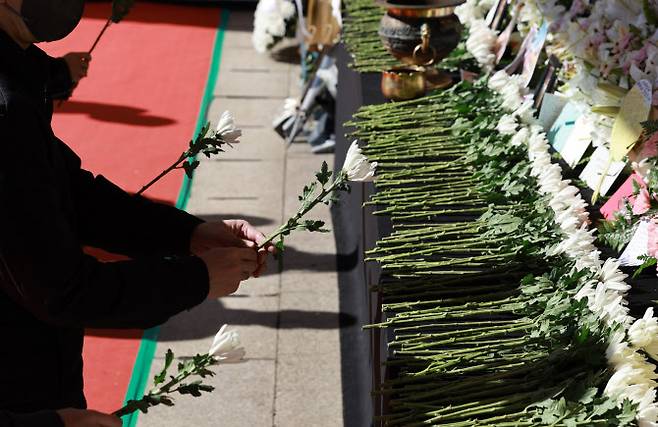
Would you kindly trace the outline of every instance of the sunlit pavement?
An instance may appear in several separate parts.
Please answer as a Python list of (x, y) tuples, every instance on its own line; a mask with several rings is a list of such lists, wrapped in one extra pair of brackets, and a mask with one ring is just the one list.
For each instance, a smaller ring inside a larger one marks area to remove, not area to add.
[[(342, 414), (337, 276), (335, 270), (335, 246), (332, 233), (300, 233), (287, 239), (283, 274), (277, 273), (277, 262), (271, 259), (268, 273), (264, 277), (246, 281), (236, 295), (205, 303), (172, 319), (162, 327), (151, 377), (160, 369), (167, 347), (180, 357), (208, 351), (214, 332), (226, 322), (240, 332), (248, 357), (244, 363), (218, 367), (217, 376), (207, 382), (217, 387), (214, 393), (199, 398), (178, 397), (174, 408), (158, 407), (139, 417), (140, 427), (183, 426), (339, 426), (343, 424)], [(289, 150), (269, 125), (287, 97), (299, 94), (299, 66), (275, 62), (266, 55), (260, 55), (251, 48), (252, 11), (233, 11), (225, 36), (218, 81), (209, 115), (211, 122), (224, 110), (232, 111), (244, 133), (241, 144), (210, 160), (203, 159), (194, 179), (188, 211), (208, 219), (245, 218), (267, 234), (295, 212), (299, 204), (297, 197), (304, 185), (310, 181), (324, 159), (332, 166), (333, 155), (313, 155), (306, 144), (294, 143)], [(331, 223), (329, 209), (323, 204), (312, 217)]]

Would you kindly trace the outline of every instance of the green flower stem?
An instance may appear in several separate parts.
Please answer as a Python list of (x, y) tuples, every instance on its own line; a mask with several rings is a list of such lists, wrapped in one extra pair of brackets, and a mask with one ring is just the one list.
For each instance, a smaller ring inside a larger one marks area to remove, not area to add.
[(169, 173), (174, 170), (179, 168), (182, 163), (187, 159), (186, 153), (183, 153), (174, 163), (164, 170), (149, 182), (140, 189), (136, 194), (141, 195), (149, 188)]
[(121, 417), (137, 411), (144, 407), (155, 406), (159, 404), (161, 397), (166, 397), (181, 391), (184, 383), (190, 377), (199, 375), (200, 372), (217, 363), (216, 359), (210, 355), (204, 355), (192, 369), (187, 370), (183, 370), (173, 377), (167, 382), (160, 386), (151, 390), (140, 400), (129, 400), (126, 405), (113, 413), (116, 417)]
[(533, 324), (528, 322), (523, 324), (519, 324), (512, 327), (506, 325), (504, 326), (494, 326), (468, 329), (464, 329), (457, 331), (451, 331), (439, 333), (419, 334), (415, 337), (407, 337), (403, 338), (399, 337), (389, 343), (389, 347), (407, 346), (430, 340), (432, 345), (440, 341), (435, 341), (435, 339), (448, 337), (457, 339), (461, 336), (468, 336), (470, 340), (474, 336), (488, 336), (483, 334), (494, 333), (498, 334), (502, 333), (505, 334), (511, 332), (529, 329)]
[(261, 244), (259, 244), (257, 249), (261, 249), (279, 237), (284, 235), (295, 229), (301, 219), (316, 206), (320, 203), (324, 202), (333, 192), (347, 181), (347, 176), (342, 170), (329, 187), (323, 187), (321, 192), (309, 203), (301, 207), (295, 215), (287, 223), (282, 225), (265, 239)]

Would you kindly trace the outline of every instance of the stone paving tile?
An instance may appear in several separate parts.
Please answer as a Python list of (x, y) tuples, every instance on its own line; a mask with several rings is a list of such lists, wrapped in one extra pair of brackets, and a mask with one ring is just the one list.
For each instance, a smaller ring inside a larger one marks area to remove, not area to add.
[(262, 98), (269, 98), (284, 99), (288, 96), (289, 90), (288, 72), (284, 71), (279, 73), (273, 72), (264, 76), (256, 73), (243, 72), (222, 71), (219, 76), (217, 85), (214, 94), (226, 97), (236, 96), (253, 98), (257, 99)]
[(278, 138), (273, 132), (271, 124), (274, 119), (281, 113), (283, 106), (283, 101), (279, 99), (260, 99), (256, 101), (252, 99), (224, 97), (220, 95), (214, 99), (209, 110), (209, 116), (211, 120), (216, 122), (222, 112), (226, 110), (231, 111), (234, 115), (237, 125), (242, 128), (246, 138), (251, 133), (257, 131), (261, 132), (268, 131)]
[[(283, 291), (281, 295), (281, 315), (279, 339), (279, 359), (283, 359), (291, 355), (307, 355), (311, 357), (316, 354), (334, 354), (340, 346), (339, 335), (337, 331), (341, 323), (341, 317), (338, 311), (338, 302), (337, 293), (287, 292)], [(334, 363), (333, 368), (340, 367)]]
[(281, 284), (281, 293), (291, 292), (295, 293), (299, 292), (313, 294), (323, 294), (334, 295), (335, 298), (338, 299), (336, 287), (337, 287), (337, 276), (335, 272), (319, 272), (311, 273), (303, 271), (287, 271), (285, 278)]
[[(245, 48), (239, 47), (235, 47), (225, 44), (222, 54), (222, 72), (228, 71), (231, 72), (245, 72), (254, 74), (258, 77), (268, 78), (262, 74), (271, 74), (273, 78), (282, 78), (276, 74), (283, 72), (288, 72), (291, 68), (290, 64), (283, 62), (276, 62), (271, 59), (270, 55), (266, 54), (255, 54), (249, 53), (247, 62), (245, 54)], [(293, 72), (298, 76), (299, 70), (296, 66)], [(249, 50), (252, 48), (249, 45)]]
[[(143, 427), (179, 427), (183, 426), (206, 427), (272, 427), (272, 408), (274, 385), (274, 376), (275, 364), (274, 360), (248, 360), (247, 362), (233, 365), (225, 365), (216, 370), (217, 376), (209, 379), (207, 383), (215, 386), (216, 390), (210, 394), (206, 394), (199, 398), (193, 398), (188, 396), (177, 398), (175, 408), (159, 407), (151, 409), (147, 415), (140, 415), (138, 426)], [(162, 359), (158, 359), (156, 365), (162, 365)], [(258, 383), (258, 387), (253, 386)]]
[(343, 425), (342, 416), (341, 379), (340, 372), (333, 367), (338, 366), (340, 356), (337, 351), (330, 354), (316, 354), (311, 356), (305, 355), (280, 357), (278, 364), (277, 387), (274, 426), (281, 427), (303, 427), (307, 426), (322, 427), (334, 427)]

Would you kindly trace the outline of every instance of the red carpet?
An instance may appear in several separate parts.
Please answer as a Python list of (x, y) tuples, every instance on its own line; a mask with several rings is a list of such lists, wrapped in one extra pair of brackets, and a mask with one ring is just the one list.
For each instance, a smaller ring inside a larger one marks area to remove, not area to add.
[[(53, 123), (54, 132), (78, 153), (86, 169), (105, 176), (128, 191), (136, 191), (177, 158), (187, 145), (194, 129), (208, 74), (214, 40), (220, 17), (219, 10), (211, 8), (138, 3), (126, 20), (110, 27), (94, 52), (89, 74), (76, 89), (72, 98), (57, 109)], [(111, 412), (122, 406), (140, 341), (142, 331), (91, 331), (85, 342), (85, 390), (90, 408)], [(110, 13), (110, 4), (87, 3), (84, 20), (73, 33), (63, 41), (41, 45), (52, 55), (58, 56), (70, 51), (87, 51)], [(151, 188), (146, 195), (174, 204), (182, 182), (182, 173), (174, 173)]]

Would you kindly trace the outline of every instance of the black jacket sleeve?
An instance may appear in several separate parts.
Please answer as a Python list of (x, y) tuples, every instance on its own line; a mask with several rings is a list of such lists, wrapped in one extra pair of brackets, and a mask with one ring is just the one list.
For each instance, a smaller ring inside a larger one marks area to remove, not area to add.
[(140, 196), (130, 195), (106, 179), (102, 176), (94, 177), (90, 172), (80, 169), (80, 160), (66, 145), (58, 141), (68, 170), (72, 178), (71, 190), (76, 206), (80, 239), (83, 244), (130, 256), (134, 258), (157, 255), (189, 255), (190, 239), (194, 228), (204, 221), (174, 207), (154, 202)]
[(74, 86), (68, 66), (63, 58), (56, 58), (48, 57), (48, 78), (46, 86), (46, 89), (51, 99), (58, 100), (66, 100), (71, 96)]
[(0, 411), (0, 427), (65, 427), (61, 419), (57, 413), (53, 411), (43, 411), (27, 414), (14, 414), (4, 411)]
[[(43, 320), (53, 323), (78, 327), (145, 328), (160, 324), (173, 315), (202, 302), (208, 294), (208, 274), (202, 259), (192, 256), (155, 257), (133, 261), (102, 263), (82, 252), (80, 236), (90, 225), (77, 216), (93, 214), (93, 211), (75, 210), (75, 197), (84, 191), (76, 187), (93, 186), (94, 181), (82, 172), (85, 179), (70, 173), (67, 155), (53, 138), (49, 127), (32, 108), (11, 105), (6, 116), (0, 119), (0, 199), (0, 287), (16, 302)], [(93, 226), (113, 230), (113, 225), (103, 222), (109, 218), (101, 216)]]

